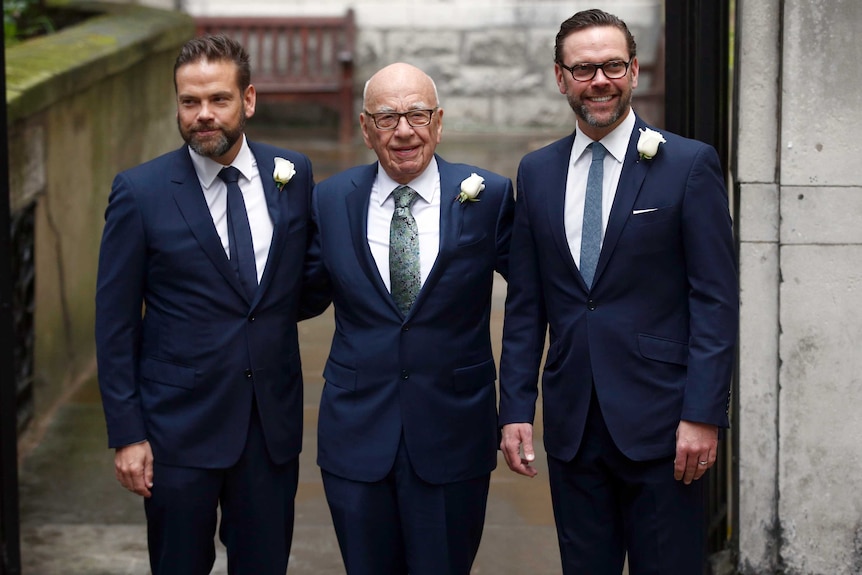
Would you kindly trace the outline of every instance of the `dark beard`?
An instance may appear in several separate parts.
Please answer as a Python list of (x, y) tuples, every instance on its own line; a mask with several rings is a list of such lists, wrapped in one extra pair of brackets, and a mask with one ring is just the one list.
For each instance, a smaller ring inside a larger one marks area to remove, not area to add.
[(202, 156), (210, 158), (217, 158), (223, 155), (242, 137), (246, 120), (244, 109), (241, 114), (240, 122), (236, 128), (232, 130), (227, 130), (224, 128), (217, 128), (221, 133), (217, 138), (206, 140), (201, 140), (196, 138), (196, 132), (200, 130), (211, 129), (216, 126), (200, 124), (195, 124), (187, 131), (182, 128), (177, 120), (179, 130), (183, 139), (189, 146), (195, 152)]
[(589, 110), (586, 104), (579, 100), (575, 101), (567, 96), (568, 103), (577, 116), (591, 127), (600, 128), (611, 126), (620, 119), (631, 104), (631, 92), (629, 92), (628, 97), (621, 98), (616, 108), (607, 120), (601, 120), (590, 114)]

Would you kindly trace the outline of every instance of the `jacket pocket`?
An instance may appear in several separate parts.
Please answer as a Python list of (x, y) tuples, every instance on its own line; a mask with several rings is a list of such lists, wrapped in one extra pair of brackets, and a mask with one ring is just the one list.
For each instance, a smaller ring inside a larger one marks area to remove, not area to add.
[(642, 356), (654, 360), (681, 365), (687, 365), (689, 348), (686, 343), (668, 339), (642, 334), (638, 334), (638, 340), (639, 350)]
[(452, 376), (452, 381), (455, 391), (466, 391), (481, 388), (493, 384), (496, 379), (496, 368), (493, 358), (479, 364), (455, 369)]
[(326, 364), (323, 372), (323, 376), (326, 383), (330, 384), (349, 391), (355, 391), (357, 384), (357, 374), (356, 370), (339, 364), (329, 359)]
[(304, 221), (292, 226), (287, 230), (287, 234), (286, 243), (305, 242), (308, 235), (307, 226)]
[(481, 245), (486, 238), (488, 237), (488, 233), (483, 232), (477, 237), (474, 235), (459, 238), (459, 241), (456, 248), (460, 251), (469, 250), (475, 246)]
[(196, 382), (196, 373), (194, 368), (184, 366), (153, 358), (144, 358), (141, 363), (141, 378), (146, 381), (150, 381), (156, 383), (190, 390), (195, 388)]
[(632, 225), (647, 225), (663, 221), (669, 218), (677, 216), (679, 209), (674, 206), (667, 206), (647, 211), (643, 211), (640, 213), (633, 213), (639, 209), (635, 208), (629, 220)]

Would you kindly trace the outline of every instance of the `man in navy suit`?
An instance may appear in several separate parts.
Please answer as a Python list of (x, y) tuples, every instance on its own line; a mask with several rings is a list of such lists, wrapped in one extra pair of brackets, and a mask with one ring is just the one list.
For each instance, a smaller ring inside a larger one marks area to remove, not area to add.
[[(213, 567), (217, 509), (221, 507), (220, 536), (227, 548), (230, 574), (285, 575), (292, 536), (302, 424), (302, 380), (296, 323), (300, 312), (301, 276), (309, 235), (309, 206), (313, 180), (309, 159), (300, 153), (246, 141), (244, 123), (254, 113), (256, 99), (247, 55), (239, 44), (221, 35), (190, 40), (178, 56), (174, 69), (178, 125), (186, 146), (116, 176), (110, 196), (100, 254), (96, 303), (96, 330), (99, 380), (111, 448), (115, 448), (115, 473), (122, 486), (145, 498), (151, 570), (154, 574), (204, 575)], [(233, 180), (221, 175), (226, 165), (235, 168)]]
[[(623, 21), (599, 10), (586, 10), (564, 21), (556, 38), (555, 75), (560, 92), (566, 96), (578, 120), (573, 134), (524, 157), (517, 173), (518, 198), (512, 242), (501, 368), (500, 423), (504, 426), (501, 448), (512, 471), (535, 476), (532, 427), (537, 396), (537, 377), (548, 327), (550, 340), (542, 378), (544, 438), (563, 569), (565, 574), (620, 575), (627, 552), (631, 574), (700, 575), (705, 564), (703, 476), (717, 458), (718, 430), (728, 425), (727, 409), (738, 322), (738, 283), (733, 239), (724, 180), (715, 150), (706, 144), (651, 129), (630, 109), (631, 96), (639, 78), (635, 42)], [(601, 216), (594, 228), (588, 215)], [(598, 162), (594, 187), (593, 164)]]
[[(489, 322), (494, 271), (506, 276), (514, 199), (511, 180), (473, 166), (449, 163), (434, 152), (441, 138), (443, 113), (433, 81), (418, 68), (398, 62), (379, 71), (366, 84), (360, 124), (366, 145), (375, 151), (379, 161), (347, 170), (317, 185), (313, 197), (313, 216), (319, 232), (311, 252), (313, 285), (333, 296), (336, 328), (325, 371), (318, 426), (318, 460), (341, 551), (349, 575), (468, 575), (482, 534), (491, 471), (496, 467), (497, 428), (495, 366), (490, 339)], [(407, 251), (396, 232), (401, 218), (416, 220), (413, 297), (404, 298), (398, 258)], [(410, 208), (394, 203), (409, 186)]]

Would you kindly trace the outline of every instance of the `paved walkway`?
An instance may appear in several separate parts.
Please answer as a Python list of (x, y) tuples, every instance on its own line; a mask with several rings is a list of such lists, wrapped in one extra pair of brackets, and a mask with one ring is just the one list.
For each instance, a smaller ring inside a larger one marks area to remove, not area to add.
[[(26, 456), (20, 474), (20, 487), (23, 575), (148, 575), (148, 569), (142, 500), (121, 488), (113, 476), (112, 453), (106, 447), (105, 427), (96, 381), (85, 383), (57, 412), (41, 442)], [(484, 537), (472, 573), (502, 575), (559, 575), (560, 567), (543, 452), (537, 458), (538, 477), (529, 479), (511, 474), (500, 456), (498, 469), (493, 473)], [(331, 310), (321, 317), (299, 324), (306, 386), (304, 442), (297, 499), (296, 527), (289, 569), (289, 575), (336, 575), (344, 572), (315, 460), (317, 407), (322, 385), (321, 375), (333, 328)], [(457, 139), (447, 133), (439, 150), (447, 159), (482, 165), (514, 179), (518, 161), (524, 153), (549, 139), (492, 135)], [(347, 166), (374, 159), (359, 145), (346, 149), (328, 143), (309, 140), (301, 142), (281, 141), (272, 135), (251, 133), (253, 137), (306, 151), (313, 159), (317, 180)], [(492, 324), (495, 351), (498, 355), (506, 284), (499, 277), (494, 292)], [(225, 552), (220, 546), (214, 574), (226, 574)]]

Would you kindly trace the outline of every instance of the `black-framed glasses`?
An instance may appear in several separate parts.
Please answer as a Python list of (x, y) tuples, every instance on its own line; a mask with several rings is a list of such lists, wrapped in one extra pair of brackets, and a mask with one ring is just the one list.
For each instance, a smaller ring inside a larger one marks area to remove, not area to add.
[(591, 81), (595, 76), (598, 69), (601, 69), (606, 78), (611, 79), (618, 79), (624, 77), (627, 73), (631, 60), (627, 61), (619, 60), (612, 60), (602, 63), (583, 63), (575, 64), (571, 67), (559, 62), (558, 63), (562, 68), (568, 70), (571, 74), (574, 80), (581, 82)]
[(364, 113), (371, 117), (377, 129), (384, 130), (392, 130), (396, 129), (400, 121), (401, 117), (405, 118), (411, 127), (421, 127), (428, 126), (431, 122), (434, 113), (439, 107), (435, 107), (432, 109), (418, 109), (405, 112), (390, 112), (372, 113), (365, 110)]

